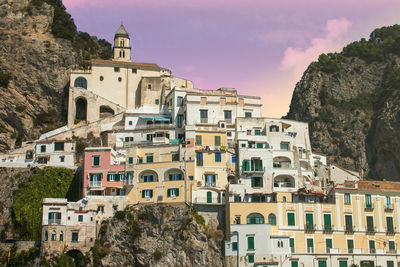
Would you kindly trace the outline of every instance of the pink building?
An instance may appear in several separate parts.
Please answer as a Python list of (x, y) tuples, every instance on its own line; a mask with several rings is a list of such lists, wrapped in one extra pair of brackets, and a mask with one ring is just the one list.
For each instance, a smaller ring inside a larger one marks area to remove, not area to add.
[(87, 195), (107, 195), (111, 196), (120, 195), (125, 195), (125, 191), (123, 190), (125, 177), (125, 162), (117, 161), (116, 153), (112, 148), (106, 147), (93, 147), (85, 149), (84, 162), (83, 191), (82, 189), (83, 198)]

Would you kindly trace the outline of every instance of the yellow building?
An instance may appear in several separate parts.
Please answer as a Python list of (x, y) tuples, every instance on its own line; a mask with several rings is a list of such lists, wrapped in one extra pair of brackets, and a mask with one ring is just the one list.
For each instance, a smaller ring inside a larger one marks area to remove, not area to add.
[[(278, 266), (294, 266), (343, 267), (355, 264), (359, 266), (398, 266), (398, 257), (400, 252), (397, 248), (400, 238), (398, 230), (400, 225), (399, 203), (400, 197), (400, 182), (358, 181), (336, 186), (328, 196), (318, 192), (303, 190), (293, 193), (276, 193), (270, 195), (266, 202), (253, 203), (237, 202), (231, 196), (226, 206), (227, 224), (227, 236), (231, 238), (231, 243), (226, 245), (226, 255), (235, 256), (236, 241), (232, 229), (241, 231), (241, 225), (254, 224), (269, 224), (268, 233), (259, 232), (259, 236), (281, 237), (282, 243), (264, 247), (254, 248), (250, 250), (245, 248), (250, 244), (243, 244), (239, 254), (241, 266), (257, 266), (257, 262), (265, 262), (266, 257), (270, 262), (276, 262)], [(282, 244), (282, 253), (275, 251)], [(247, 236), (252, 235), (244, 227)], [(256, 234), (254, 243), (258, 242)]]
[(194, 181), (194, 161), (186, 158), (185, 151), (180, 144), (155, 144), (151, 145), (137, 145), (129, 148), (128, 153), (126, 167), (126, 178), (125, 183), (128, 190), (128, 197), (132, 203), (140, 203), (153, 202), (157, 203), (184, 202), (190, 201), (191, 197), (191, 191)]

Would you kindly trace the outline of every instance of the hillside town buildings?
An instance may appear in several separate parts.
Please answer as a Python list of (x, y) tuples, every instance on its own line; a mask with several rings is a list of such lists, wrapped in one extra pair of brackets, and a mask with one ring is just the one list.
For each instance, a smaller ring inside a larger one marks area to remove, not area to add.
[(225, 230), (224, 246), (227, 266), (348, 267), (354, 265), (398, 267), (400, 252), (397, 248), (400, 241), (400, 182), (361, 181), (358, 174), (327, 163), (326, 156), (313, 153), (307, 123), (283, 119), (261, 117), (261, 97), (240, 95), (234, 88), (222, 88), (215, 90), (196, 89), (191, 81), (173, 76), (171, 71), (155, 64), (134, 62), (129, 35), (122, 25), (116, 33), (114, 39), (113, 60), (92, 60), (89, 70), (73, 70), (70, 77), (68, 122), (66, 126), (44, 134), (36, 141), (24, 144), (22, 148), (0, 157), (0, 166), (59, 166), (77, 168), (75, 141), (78, 137), (85, 138), (90, 132), (101, 140), (101, 146), (84, 148), (83, 169), (80, 181), (80, 202), (69, 202), (65, 199), (43, 199), (42, 250), (47, 255), (64, 249), (88, 252), (92, 246), (103, 220), (112, 217), (115, 211), (124, 209), (128, 205), (185, 202), (196, 208), (205, 220)]

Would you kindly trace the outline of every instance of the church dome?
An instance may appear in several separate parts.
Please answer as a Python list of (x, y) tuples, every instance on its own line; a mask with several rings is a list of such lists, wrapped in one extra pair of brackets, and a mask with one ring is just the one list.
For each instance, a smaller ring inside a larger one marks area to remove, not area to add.
[(125, 38), (129, 38), (129, 34), (126, 30), (122, 24), (121, 25), (115, 34), (115, 37), (113, 38), (121, 37)]

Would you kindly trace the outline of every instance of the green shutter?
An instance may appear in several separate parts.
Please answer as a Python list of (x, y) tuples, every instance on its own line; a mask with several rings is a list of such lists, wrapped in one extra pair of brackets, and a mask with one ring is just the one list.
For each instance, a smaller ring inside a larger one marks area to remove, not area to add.
[(325, 260), (319, 260), (318, 263), (318, 267), (327, 267), (327, 261)]
[(295, 249), (295, 245), (294, 238), (291, 238), (289, 239), (290, 243), (291, 252), (294, 253), (295, 252), (294, 247)]
[(145, 198), (145, 190), (142, 190), (142, 198)]
[(295, 226), (295, 214), (293, 213), (287, 213), (288, 225), (289, 226)]
[(93, 174), (90, 174), (90, 181), (93, 181)]
[(219, 136), (215, 136), (214, 139), (214, 145), (216, 146), (220, 146), (221, 144), (221, 137)]
[(263, 148), (263, 143), (257, 143), (257, 148)]
[(176, 189), (176, 196), (179, 196), (179, 189), (180, 188)]
[(327, 239), (325, 240), (326, 242), (326, 252), (329, 253), (331, 248), (332, 248), (332, 239)]
[(245, 159), (244, 161), (243, 159), (242, 164), (242, 171), (246, 171)]
[(120, 181), (120, 174), (115, 174), (115, 181)]
[(324, 214), (324, 228), (328, 230), (332, 229), (331, 228), (331, 214)]
[(253, 176), (251, 179), (251, 187), (255, 187), (255, 179)]
[(346, 230), (347, 229), (352, 229), (353, 225), (352, 224), (352, 216), (350, 215), (345, 215)]
[(387, 230), (391, 230), (395, 229), (393, 227), (393, 218), (391, 217), (386, 217)]
[(368, 230), (372, 230), (374, 229), (373, 218), (372, 216), (367, 216), (367, 228)]
[(173, 177), (173, 175), (171, 174), (169, 174), (169, 181), (172, 181)]
[(216, 175), (212, 175), (212, 181), (214, 185), (216, 182)]
[(339, 263), (339, 267), (347, 267), (347, 261), (345, 260), (340, 260)]
[(110, 174), (107, 174), (107, 181), (110, 181)]
[(100, 156), (94, 156), (93, 159), (93, 166), (99, 166), (99, 164)]
[(133, 157), (129, 157), (129, 164), (132, 164), (133, 162)]
[(150, 190), (150, 198), (154, 197), (153, 196), (153, 190)]
[(254, 263), (254, 255), (250, 254), (252, 255), (248, 255), (248, 262), (250, 263)]
[(263, 187), (263, 177), (261, 177), (260, 180), (260, 187)]
[(254, 160), (251, 160), (251, 171), (254, 171), (255, 166), (254, 165)]
[(195, 145), (201, 146), (202, 144), (202, 136), (200, 135), (196, 135), (195, 138), (196, 138), (195, 143)]
[(232, 245), (232, 251), (237, 251), (238, 249), (238, 243), (237, 242), (233, 242)]
[(208, 191), (207, 194), (207, 203), (212, 203), (212, 192)]
[(248, 237), (248, 249), (249, 249), (253, 250), (254, 248), (254, 238), (255, 237), (252, 236)]
[(167, 197), (170, 197), (171, 195), (171, 189), (168, 189), (167, 192)]
[(298, 261), (291, 261), (291, 267), (298, 267)]
[(306, 225), (312, 227), (313, 227), (314, 223), (313, 222), (313, 214), (307, 213), (306, 216)]

